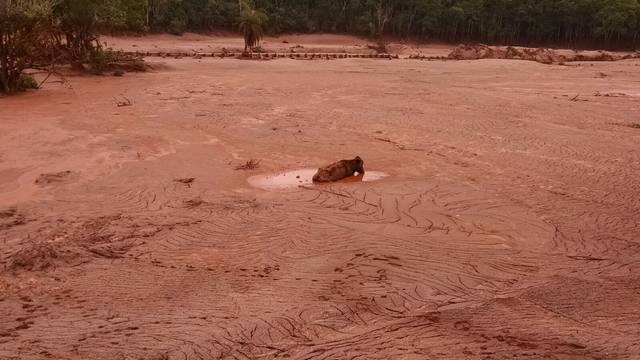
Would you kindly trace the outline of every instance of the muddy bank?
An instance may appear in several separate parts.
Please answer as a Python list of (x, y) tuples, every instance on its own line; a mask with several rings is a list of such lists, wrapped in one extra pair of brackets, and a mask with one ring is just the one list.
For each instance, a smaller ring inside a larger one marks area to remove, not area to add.
[(617, 53), (602, 51), (582, 51), (556, 50), (544, 48), (538, 48), (516, 47), (508, 46), (504, 47), (479, 44), (475, 45), (464, 44), (458, 46), (448, 55), (447, 59), (462, 60), (495, 59), (506, 59), (534, 61), (546, 64), (559, 64), (568, 62), (585, 61), (613, 61), (640, 58), (640, 53)]

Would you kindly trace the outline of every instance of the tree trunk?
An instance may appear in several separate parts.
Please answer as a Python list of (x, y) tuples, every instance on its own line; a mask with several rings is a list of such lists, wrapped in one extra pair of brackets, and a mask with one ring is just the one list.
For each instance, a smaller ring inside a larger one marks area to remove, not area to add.
[(8, 34), (0, 34), (0, 92), (6, 93), (10, 93), (9, 80), (9, 60), (8, 55), (9, 51), (8, 47), (10, 46), (9, 43)]

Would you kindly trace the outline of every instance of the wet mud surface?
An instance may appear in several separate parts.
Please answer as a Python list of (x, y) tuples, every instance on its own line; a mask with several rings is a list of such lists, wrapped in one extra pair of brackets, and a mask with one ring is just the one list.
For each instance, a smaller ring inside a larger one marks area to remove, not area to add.
[[(266, 62), (205, 59), (154, 59), (152, 72), (121, 77), (71, 77), (66, 84), (50, 83), (37, 92), (0, 100), (0, 359), (561, 359), (636, 359), (639, 353), (640, 225), (640, 130), (629, 126), (640, 109), (640, 63), (636, 60), (555, 66), (523, 61), (426, 62), (347, 59), (339, 62), (303, 62), (286, 59)], [(369, 167), (389, 176), (370, 181), (343, 182), (317, 186), (305, 183), (281, 191), (263, 190), (250, 182), (267, 174), (284, 174), (287, 180), (307, 181), (307, 173), (288, 176), (290, 169), (311, 169), (358, 153)], [(131, 98), (132, 106), (118, 107), (114, 98)], [(255, 159), (254, 166), (236, 170)], [(596, 96), (623, 92), (626, 96)]]
[[(259, 175), (253, 176), (248, 179), (249, 185), (266, 190), (279, 190), (294, 189), (303, 186), (307, 187), (312, 186), (320, 187), (331, 184), (327, 183), (313, 183), (313, 176), (319, 170), (315, 169), (299, 169), (297, 170), (289, 171), (271, 174)], [(383, 172), (367, 170), (365, 174), (357, 174), (332, 183), (333, 184), (338, 184), (355, 183), (377, 181), (389, 176)]]

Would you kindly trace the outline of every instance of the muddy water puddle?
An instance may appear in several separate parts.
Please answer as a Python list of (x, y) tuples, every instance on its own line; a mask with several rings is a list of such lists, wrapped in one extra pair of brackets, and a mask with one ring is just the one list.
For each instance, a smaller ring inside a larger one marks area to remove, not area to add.
[[(301, 186), (305, 186), (322, 185), (320, 184), (314, 184), (312, 180), (313, 176), (317, 171), (317, 169), (302, 169), (292, 171), (263, 175), (254, 176), (248, 179), (249, 184), (255, 187), (267, 190), (278, 190), (294, 188)], [(361, 174), (355, 175), (337, 182), (339, 183), (369, 182), (379, 180), (388, 176), (386, 173), (377, 171), (366, 171), (365, 174)]]

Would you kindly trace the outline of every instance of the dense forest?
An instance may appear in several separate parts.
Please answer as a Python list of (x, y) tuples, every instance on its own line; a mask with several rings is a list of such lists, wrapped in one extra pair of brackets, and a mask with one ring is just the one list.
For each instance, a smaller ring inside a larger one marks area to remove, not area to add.
[(237, 30), (243, 6), (258, 9), (266, 15), (265, 30), (269, 33), (287, 33), (332, 32), (373, 36), (386, 35), (420, 40), (463, 41), (476, 41), (488, 43), (578, 45), (609, 47), (635, 47), (639, 41), (640, 29), (640, 0), (252, 0), (105, 0), (100, 13), (104, 26), (111, 30), (152, 31), (179, 33), (186, 31), (205, 31), (217, 29)]

